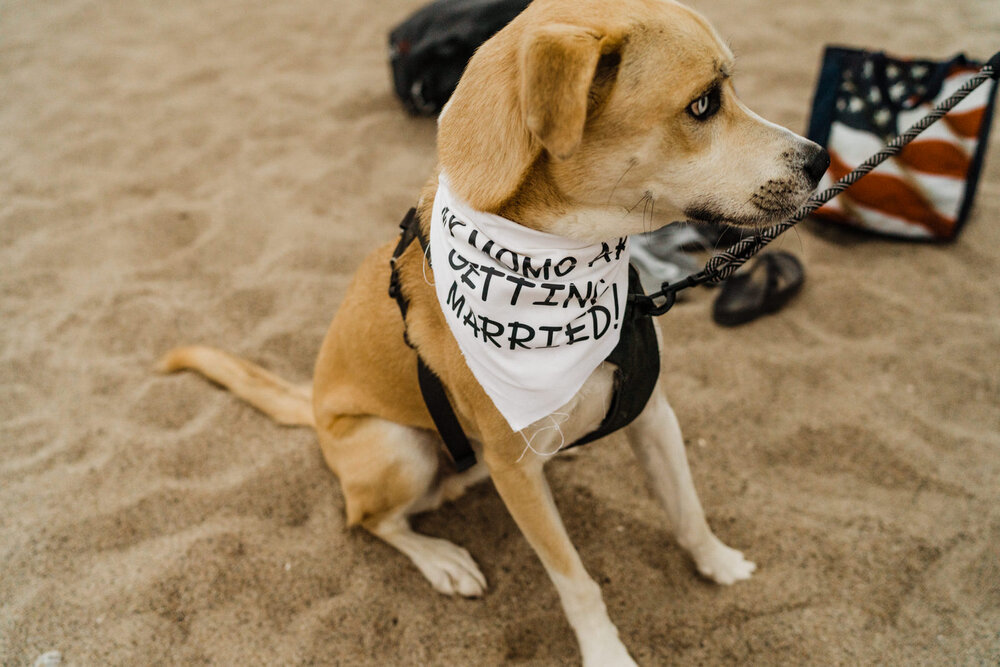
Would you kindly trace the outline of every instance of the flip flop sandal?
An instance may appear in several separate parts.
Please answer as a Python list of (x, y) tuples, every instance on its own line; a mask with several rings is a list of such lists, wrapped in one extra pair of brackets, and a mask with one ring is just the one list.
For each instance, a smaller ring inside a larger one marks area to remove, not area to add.
[(798, 259), (790, 253), (779, 251), (761, 255), (747, 272), (736, 275), (725, 282), (713, 308), (713, 318), (716, 323), (725, 326), (734, 326), (751, 321), (762, 315), (775, 312), (784, 306), (800, 289), (804, 281), (804, 270)]

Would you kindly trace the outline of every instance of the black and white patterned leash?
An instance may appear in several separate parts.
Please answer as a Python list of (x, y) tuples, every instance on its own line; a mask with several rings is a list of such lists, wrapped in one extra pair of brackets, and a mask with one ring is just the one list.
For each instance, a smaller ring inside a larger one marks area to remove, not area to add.
[(644, 297), (636, 296), (636, 306), (648, 315), (661, 315), (672, 307), (679, 291), (703, 284), (716, 284), (725, 280), (764, 247), (785, 231), (804, 219), (807, 215), (842, 192), (887, 159), (897, 154), (918, 135), (950, 111), (975, 89), (987, 80), (1000, 78), (1000, 51), (971, 78), (952, 95), (940, 103), (928, 114), (828, 189), (811, 197), (791, 218), (743, 239), (710, 258), (703, 270), (673, 284), (663, 283), (660, 290)]

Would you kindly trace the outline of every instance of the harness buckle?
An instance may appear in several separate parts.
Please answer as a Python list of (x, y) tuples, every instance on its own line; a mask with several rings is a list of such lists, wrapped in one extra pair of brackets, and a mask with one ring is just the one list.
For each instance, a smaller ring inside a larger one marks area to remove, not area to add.
[(400, 285), (399, 276), (396, 265), (397, 263), (397, 256), (390, 257), (390, 264), (391, 270), (388, 291), (389, 298), (398, 299), (400, 295)]

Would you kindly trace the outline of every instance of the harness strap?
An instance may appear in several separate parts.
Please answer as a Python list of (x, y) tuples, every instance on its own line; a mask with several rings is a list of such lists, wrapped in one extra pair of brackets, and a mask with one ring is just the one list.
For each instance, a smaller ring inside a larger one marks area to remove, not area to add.
[(418, 380), (423, 398), (438, 431), (446, 446), (458, 472), (464, 471), (476, 464), (476, 457), (469, 441), (456, 416), (439, 378), (427, 366), (418, 353)]
[(625, 427), (641, 414), (658, 382), (660, 367), (659, 349), (653, 320), (641, 309), (635, 306), (635, 296), (644, 296), (638, 272), (630, 264), (628, 289), (629, 299), (626, 305), (619, 342), (606, 360), (616, 366), (611, 404), (603, 420), (596, 430), (583, 436), (563, 449), (567, 449), (592, 442)]
[[(417, 221), (415, 208), (410, 208), (398, 227), (403, 231), (390, 259), (391, 272), (388, 293), (390, 297), (396, 300), (404, 320), (408, 309), (408, 301), (401, 295), (398, 271), (396, 265), (399, 258), (415, 238), (419, 238), (421, 247), (426, 253), (426, 243), (419, 232), (419, 224), (415, 224)], [(411, 346), (408, 340), (407, 345)]]
[[(417, 367), (418, 381), (423, 399), (435, 425), (446, 446), (458, 472), (466, 470), (476, 463), (475, 453), (455, 414), (441, 381), (426, 364), (417, 352)], [(422, 249), (426, 252), (427, 244), (421, 233), (419, 221), (415, 208), (411, 208), (400, 224), (402, 233), (390, 261), (391, 268), (389, 294), (398, 304), (404, 324), (404, 339), (408, 346), (415, 349), (406, 334), (405, 323), (409, 303), (401, 292), (397, 261), (414, 239), (418, 240)]]

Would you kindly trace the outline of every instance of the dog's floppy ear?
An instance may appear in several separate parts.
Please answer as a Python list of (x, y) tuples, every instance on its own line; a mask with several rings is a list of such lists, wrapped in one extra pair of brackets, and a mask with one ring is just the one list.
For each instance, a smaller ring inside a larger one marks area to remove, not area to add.
[(521, 62), (521, 108), (527, 127), (551, 155), (559, 159), (566, 159), (576, 150), (582, 138), (587, 115), (588, 95), (600, 54), (602, 36), (590, 30), (557, 23), (528, 35), (522, 47)]
[(439, 118), (438, 139), (439, 166), (447, 174), (455, 192), (478, 210), (494, 212), (517, 191), (529, 169), (544, 148), (557, 159), (568, 158), (580, 144), (588, 111), (588, 94), (601, 53), (616, 48), (622, 39), (604, 35), (600, 29), (557, 23), (530, 28), (516, 19), (507, 28), (482, 45), (468, 65), (455, 92)]

